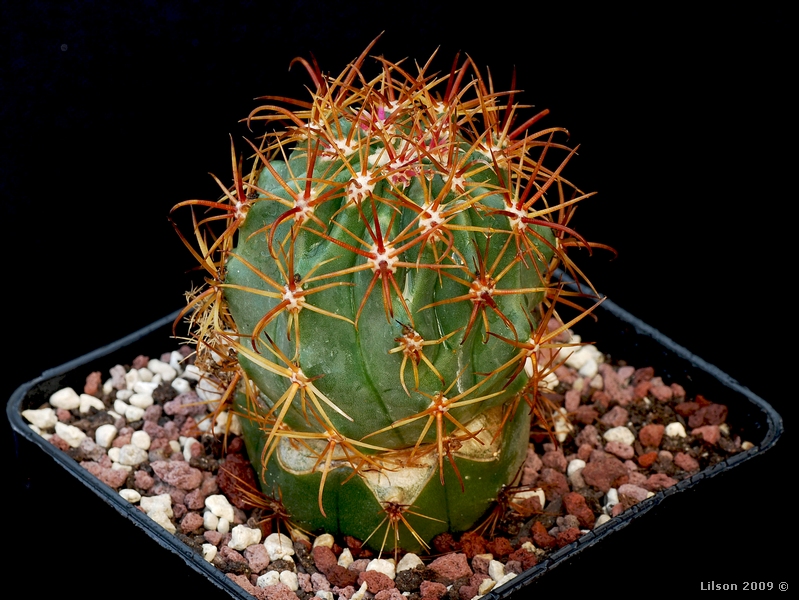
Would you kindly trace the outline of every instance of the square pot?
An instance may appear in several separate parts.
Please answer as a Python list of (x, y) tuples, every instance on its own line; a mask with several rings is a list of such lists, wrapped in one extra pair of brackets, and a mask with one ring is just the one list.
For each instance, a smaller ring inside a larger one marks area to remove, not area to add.
[[(51, 518), (61, 529), (60, 539), (68, 542), (70, 535), (95, 536), (99, 553), (114, 552), (119, 556), (119, 569), (111, 576), (95, 574), (101, 585), (125, 585), (127, 580), (143, 586), (156, 586), (160, 596), (164, 589), (154, 580), (149, 583), (138, 574), (142, 565), (152, 564), (178, 590), (219, 588), (234, 598), (249, 599), (250, 595), (110, 488), (101, 483), (69, 457), (32, 431), (21, 415), (22, 410), (40, 407), (55, 390), (68, 386), (81, 390), (87, 374), (93, 371), (107, 372), (114, 365), (127, 363), (139, 354), (152, 355), (167, 349), (175, 312), (117, 341), (58, 367), (46, 371), (39, 377), (20, 386), (13, 394), (7, 405), (7, 415), (13, 429), (24, 441), (18, 450), (26, 459), (32, 443), (48, 457), (44, 461), (37, 450), (34, 462), (48, 473), (33, 475), (40, 479), (53, 478), (53, 512), (42, 518)], [(740, 385), (730, 376), (686, 350), (610, 301), (606, 301), (598, 308), (596, 321), (585, 319), (575, 329), (585, 340), (595, 340), (600, 351), (614, 358), (624, 359), (636, 366), (652, 365), (665, 382), (681, 382), (690, 397), (698, 393), (728, 406), (730, 417), (742, 438), (753, 443), (753, 447), (670, 487), (641, 502), (552, 554), (533, 568), (485, 596), (490, 599), (527, 597), (525, 587), (535, 584), (556, 567), (573, 560), (578, 554), (597, 555), (601, 552), (599, 542), (620, 537), (619, 532), (645, 515), (666, 512), (686, 490), (698, 492), (693, 498), (699, 503), (702, 490), (712, 478), (731, 470), (771, 448), (783, 432), (782, 418), (767, 402)], [(81, 494), (86, 504), (80, 514), (65, 515), (58, 512), (60, 494)], [(109, 530), (118, 531), (124, 539), (107, 546), (102, 545)], [(76, 560), (75, 571), (87, 568), (91, 581), (91, 559)], [(75, 480), (92, 492), (87, 495), (76, 489)], [(655, 535), (664, 534), (655, 523), (651, 526)], [(136, 529), (152, 539), (145, 544)], [(691, 585), (699, 590), (699, 581)], [(125, 518), (118, 520), (114, 511)]]

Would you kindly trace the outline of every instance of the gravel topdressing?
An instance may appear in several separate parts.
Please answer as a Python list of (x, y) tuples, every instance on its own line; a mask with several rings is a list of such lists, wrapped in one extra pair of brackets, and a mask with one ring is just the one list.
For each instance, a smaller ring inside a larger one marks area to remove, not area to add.
[[(278, 503), (259, 494), (236, 419), (224, 411), (212, 415), (216, 390), (204, 383), (187, 346), (152, 359), (141, 355), (104, 373), (89, 373), (83, 390), (61, 389), (40, 409), (22, 411), (32, 428), (198, 553), (255, 597), (272, 599), (323, 598), (394, 600), (448, 598), (470, 600), (515, 578), (551, 553), (659, 491), (750, 447), (727, 423), (727, 407), (700, 396), (688, 397), (680, 383), (665, 384), (652, 367), (609, 363), (591, 346), (585, 346), (556, 371), (546, 398), (566, 416), (558, 426), (558, 444), (545, 432), (532, 429), (527, 457), (516, 486), (504, 490), (495, 508), (475, 530), (462, 534), (442, 534), (433, 540), (431, 554), (418, 556), (389, 546), (381, 552), (365, 547), (360, 540), (317, 532), (310, 535), (288, 527), (289, 517)], [(369, 542), (384, 539), (382, 530)]]

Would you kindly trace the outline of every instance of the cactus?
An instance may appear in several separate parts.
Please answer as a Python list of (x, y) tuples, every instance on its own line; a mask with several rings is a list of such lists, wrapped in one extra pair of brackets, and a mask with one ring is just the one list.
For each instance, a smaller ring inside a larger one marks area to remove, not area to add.
[[(532, 417), (551, 424), (542, 393), (550, 374), (561, 362), (562, 332), (594, 308), (579, 308), (577, 299), (593, 295), (566, 290), (554, 274), (557, 267), (585, 280), (567, 255), (569, 247), (593, 247), (568, 225), (576, 204), (588, 196), (561, 175), (575, 151), (557, 140), (565, 129), (529, 130), (547, 111), (516, 124), (515, 92), (498, 93), (469, 58), (445, 76), (428, 74), (429, 65), (417, 66), (415, 75), (404, 65), (377, 58), (378, 75), (367, 80), (363, 70), (370, 47), (336, 78), (323, 76), (315, 61), (296, 59), (310, 73), (314, 90), (306, 101), (270, 97), (247, 118), (250, 127), (262, 120), (269, 130), (256, 143), (247, 140), (253, 161), (246, 171), (231, 142), (234, 181), (218, 201), (188, 200), (175, 206), (210, 209), (205, 218), (194, 218), (194, 243), (185, 240), (207, 274), (205, 289), (191, 293), (185, 312), (197, 344), (197, 360), (221, 402), (237, 415), (264, 494), (281, 501), (294, 527), (353, 535), (381, 549), (388, 541), (407, 549), (425, 548), (438, 532), (468, 530), (486, 513), (503, 487), (516, 482), (527, 451)], [(568, 323), (559, 313), (566, 307), (579, 309)], [(543, 164), (560, 152), (553, 168)]]

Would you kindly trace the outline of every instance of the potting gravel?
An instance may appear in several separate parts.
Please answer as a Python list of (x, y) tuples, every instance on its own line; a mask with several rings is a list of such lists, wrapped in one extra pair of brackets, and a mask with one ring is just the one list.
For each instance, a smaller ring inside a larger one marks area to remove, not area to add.
[(191, 349), (185, 346), (154, 358), (136, 356), (129, 365), (117, 365), (107, 374), (89, 373), (82, 391), (64, 388), (53, 394), (46, 406), (22, 412), (32, 428), (168, 531), (190, 546), (253, 596), (270, 600), (323, 599), (430, 600), (441, 598), (472, 600), (516, 577), (550, 554), (665, 488), (752, 445), (738, 437), (727, 423), (727, 407), (698, 395), (688, 398), (680, 383), (665, 384), (653, 368), (611, 363), (593, 346), (581, 346), (549, 377), (547, 397), (558, 410), (555, 437), (534, 427), (518, 484), (503, 491), (496, 508), (477, 530), (461, 534), (443, 534), (434, 539), (429, 553), (420, 556), (390, 547), (378, 552), (363, 546), (360, 540), (317, 532), (313, 537), (272, 517), (276, 504), (258, 494), (255, 474), (246, 456), (237, 416), (217, 408), (220, 390), (192, 363)]

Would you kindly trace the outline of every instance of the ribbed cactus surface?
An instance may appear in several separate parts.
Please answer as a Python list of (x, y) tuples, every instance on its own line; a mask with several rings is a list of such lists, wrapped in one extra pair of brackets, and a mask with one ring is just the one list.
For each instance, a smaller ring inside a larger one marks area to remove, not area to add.
[(410, 549), (425, 545), (437, 532), (467, 530), (487, 511), (503, 486), (513, 483), (526, 454), (532, 413), (543, 381), (559, 362), (551, 322), (569, 295), (552, 276), (555, 266), (573, 269), (565, 249), (585, 243), (568, 225), (575, 203), (587, 196), (562, 177), (562, 169), (574, 152), (557, 141), (563, 129), (529, 130), (544, 112), (517, 124), (514, 92), (498, 93), (468, 59), (444, 76), (377, 58), (377, 76), (366, 78), (366, 51), (338, 77), (324, 76), (315, 64), (300, 60), (311, 76), (314, 90), (306, 100), (269, 99), (249, 116), (250, 126), (265, 122), (268, 132), (249, 147), (254, 160), (246, 171), (234, 157), (235, 182), (218, 202), (191, 200), (180, 204), (215, 209), (196, 223), (196, 255), (209, 274), (207, 289), (191, 299), (199, 359), (225, 386), (243, 425), (249, 454), (260, 476), (263, 492), (282, 501), (295, 527), (355, 535), (378, 547), (390, 541)]

